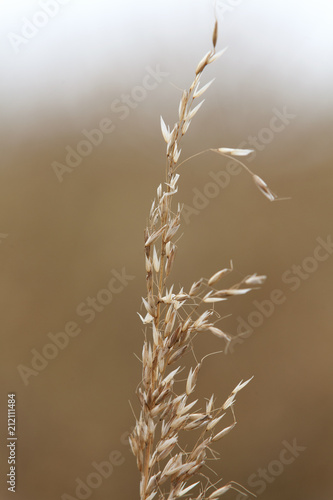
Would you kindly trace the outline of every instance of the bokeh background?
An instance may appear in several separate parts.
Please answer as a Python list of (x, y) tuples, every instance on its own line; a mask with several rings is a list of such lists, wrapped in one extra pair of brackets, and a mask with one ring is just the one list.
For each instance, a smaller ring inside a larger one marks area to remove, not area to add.
[[(280, 196), (292, 199), (271, 203), (261, 195), (245, 172), (232, 177), (208, 199), (212, 173), (226, 172), (228, 161), (209, 153), (194, 159), (182, 168), (178, 200), (197, 210), (184, 221), (172, 280), (187, 287), (200, 276), (209, 276), (233, 260), (232, 282), (254, 272), (269, 275), (265, 286), (249, 295), (221, 304), (219, 311), (225, 318), (219, 325), (232, 334), (237, 334), (241, 318), (247, 323), (275, 288), (286, 298), (252, 332), (232, 353), (215, 355), (204, 363), (198, 390), (201, 402), (213, 392), (221, 403), (240, 380), (255, 376), (250, 385), (239, 395), (236, 408), (238, 427), (215, 447), (222, 459), (211, 464), (218, 476), (205, 471), (214, 480), (237, 480), (263, 499), (326, 500), (333, 499), (332, 416), (332, 288), (333, 254), (322, 249), (323, 262), (312, 259), (320, 237), (325, 241), (333, 235), (332, 212), (333, 8), (330, 0), (229, 0), (213, 2), (206, 0), (130, 1), (20, 1), (1, 2), (1, 142), (0, 191), (1, 413), (1, 499), (12, 498), (7, 489), (6, 408), (7, 392), (16, 392), (18, 429), (17, 462), (17, 500), (90, 498), (94, 500), (138, 498), (138, 473), (125, 438), (134, 421), (129, 402), (138, 411), (135, 391), (139, 378), (143, 330), (137, 314), (145, 288), (143, 249), (143, 227), (156, 187), (163, 178), (165, 146), (159, 129), (160, 114), (170, 125), (176, 120), (180, 90), (190, 84), (197, 62), (210, 48), (215, 9), (220, 23), (219, 48), (229, 47), (224, 56), (207, 70), (204, 82), (216, 78), (184, 142), (183, 158), (209, 147), (235, 146), (256, 136), (256, 154), (250, 165)], [(93, 317), (79, 315), (77, 308), (104, 289), (116, 271), (134, 277)], [(39, 371), (31, 372), (33, 353), (42, 353), (52, 334), (62, 332), (73, 321), (81, 331)], [(96, 144), (70, 169), (59, 174), (59, 163), (65, 165), (68, 148), (76, 150), (87, 132), (102, 126), (110, 132), (94, 135)], [(111, 454), (115, 464), (111, 475), (89, 491), (76, 493), (78, 479), (85, 483), (95, 470), (93, 463), (108, 460)], [(222, 349), (220, 341), (205, 333), (195, 346), (196, 357)], [(300, 448), (291, 464), (281, 466), (280, 451), (296, 442)], [(289, 116), (280, 133), (267, 131), (276, 110)], [(151, 70), (163, 72), (153, 89), (142, 89)], [(302, 277), (296, 284), (294, 266), (301, 266)], [(240, 498), (232, 490), (224, 498)], [(188, 354), (186, 363), (193, 366), (193, 358)]]

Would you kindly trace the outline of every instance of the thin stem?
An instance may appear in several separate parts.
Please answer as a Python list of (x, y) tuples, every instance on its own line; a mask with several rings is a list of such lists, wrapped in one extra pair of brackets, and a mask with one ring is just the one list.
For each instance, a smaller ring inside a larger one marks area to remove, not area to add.
[(176, 172), (178, 168), (182, 165), (195, 157), (196, 157), (207, 152), (212, 151), (212, 149), (210, 148), (205, 150), (204, 150), (192, 155), (184, 160), (176, 166), (175, 171)]

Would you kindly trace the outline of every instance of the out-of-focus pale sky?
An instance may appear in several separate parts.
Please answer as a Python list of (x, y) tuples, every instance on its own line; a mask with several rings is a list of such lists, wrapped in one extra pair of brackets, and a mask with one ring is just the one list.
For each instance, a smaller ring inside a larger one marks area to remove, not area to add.
[[(16, 134), (31, 132), (39, 114), (66, 113), (70, 110), (76, 117), (83, 102), (98, 89), (105, 93), (109, 87), (111, 99), (115, 88), (122, 89), (134, 84), (143, 76), (146, 66), (160, 63), (170, 74), (170, 81), (180, 85), (187, 83), (178, 77), (177, 67), (191, 63), (191, 68), (210, 46), (211, 31), (214, 18), (214, 2), (210, 0), (127, 1), (29, 0), (1, 3), (0, 46), (2, 73), (0, 84), (2, 117), (9, 128), (15, 127)], [(226, 75), (232, 71), (233, 80), (243, 81), (268, 79), (278, 93), (285, 93), (285, 102), (302, 100), (305, 106), (312, 105), (314, 114), (332, 113), (333, 104), (332, 89), (333, 77), (333, 3), (329, 0), (217, 0), (216, 9), (220, 25), (219, 48), (229, 46), (224, 63), (217, 65), (214, 71), (227, 87), (233, 85)]]

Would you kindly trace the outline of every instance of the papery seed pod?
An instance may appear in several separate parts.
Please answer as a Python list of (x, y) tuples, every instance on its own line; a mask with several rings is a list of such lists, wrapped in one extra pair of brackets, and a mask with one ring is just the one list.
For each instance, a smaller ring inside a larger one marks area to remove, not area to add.
[(211, 494), (208, 498), (208, 500), (214, 500), (218, 498), (231, 489), (231, 484), (228, 484), (220, 488)]
[(254, 150), (248, 149), (244, 149), (226, 148), (219, 148), (216, 150), (215, 151), (224, 155), (235, 156), (247, 156), (253, 152), (254, 152)]
[(148, 313), (153, 317), (155, 317), (156, 312), (154, 307), (152, 307), (143, 297), (142, 299), (143, 303)]
[(177, 163), (181, 154), (181, 151), (183, 150), (180, 149), (178, 150), (174, 153), (173, 160), (174, 158), (174, 163)]
[(256, 274), (250, 276), (243, 282), (246, 284), (255, 286), (258, 285), (262, 285), (265, 281), (267, 277), (263, 275), (259, 276)]
[(195, 330), (206, 329), (208, 325), (207, 321), (210, 316), (212, 315), (213, 311), (211, 310), (205, 310), (200, 316), (193, 324), (192, 326), (193, 330)]
[(202, 280), (200, 280), (193, 283), (189, 292), (190, 297), (191, 296), (195, 296), (197, 293), (202, 283)]
[(179, 174), (174, 174), (171, 179), (170, 184), (168, 184), (171, 189), (174, 190), (176, 189), (176, 185), (180, 176)]
[(168, 277), (171, 271), (173, 263), (174, 263), (175, 255), (175, 251), (176, 250), (172, 249), (170, 254), (167, 259), (165, 269), (166, 277)]
[(215, 80), (215, 78), (214, 78), (206, 84), (200, 89), (198, 89), (199, 83), (195, 90), (193, 94), (193, 97), (194, 99), (200, 97), (210, 86)]
[(233, 405), (235, 399), (235, 395), (233, 393), (225, 402), (222, 407), (223, 410), (225, 410), (231, 406), (232, 406), (232, 403)]
[(185, 495), (186, 494), (196, 486), (200, 483), (199, 481), (185, 488), (183, 488), (183, 486), (180, 488), (177, 494), (177, 497), (180, 497)]
[(130, 435), (129, 438), (129, 442), (131, 447), (132, 453), (136, 456), (137, 456), (139, 449), (137, 440), (133, 437), (135, 436)]
[(169, 127), (167, 127), (161, 115), (160, 119), (161, 125), (161, 129), (163, 137), (166, 143), (169, 143), (171, 136), (170, 132)]
[(166, 229), (167, 225), (164, 225), (164, 226), (160, 228), (156, 231), (153, 232), (148, 238), (145, 243), (146, 248), (148, 246), (149, 246), (156, 241), (165, 229)]
[(216, 19), (213, 32), (212, 41), (214, 47), (215, 49), (217, 41), (218, 35), (218, 22)]
[(196, 114), (199, 110), (203, 103), (204, 103), (205, 99), (203, 99), (197, 106), (190, 111), (186, 118), (187, 120), (191, 120)]
[(209, 51), (201, 60), (198, 65), (195, 73), (196, 75), (200, 74), (208, 63), (209, 60), (213, 53), (212, 51)]
[(176, 472), (179, 472), (179, 476), (181, 476), (186, 474), (192, 469), (196, 469), (194, 468), (198, 465), (197, 462), (189, 462), (191, 463), (187, 463), (179, 467), (178, 471)]
[[(192, 407), (196, 404), (198, 400), (196, 398), (196, 400), (192, 402), (185, 406), (182, 406), (180, 409), (179, 407), (177, 412), (180, 416), (181, 415), (185, 413), (188, 413)], [(184, 405), (186, 402), (186, 397), (184, 400)], [(191, 415), (190, 416), (191, 418)]]
[(146, 499), (147, 500), (153, 500), (157, 493), (157, 491), (153, 491)]
[(178, 466), (171, 467), (167, 469), (165, 468), (162, 472), (162, 477), (165, 477), (166, 479), (171, 476), (177, 474), (181, 470), (183, 466), (180, 465)]
[(206, 405), (206, 413), (211, 413), (212, 409), (213, 411), (214, 403), (214, 395), (213, 393)]
[(188, 345), (185, 345), (173, 353), (170, 357), (168, 361), (168, 365), (169, 365), (181, 358), (187, 349), (188, 347)]
[(164, 219), (168, 212), (168, 200), (167, 193), (163, 193), (163, 195), (160, 200), (159, 203), (159, 211), (161, 219), (162, 220)]
[(228, 48), (229, 47), (225, 47), (225, 48), (218, 52), (213, 54), (210, 58), (209, 56), (208, 64), (210, 64), (217, 60), (219, 58), (225, 53)]
[(190, 316), (189, 318), (187, 318), (185, 322), (181, 325), (181, 330), (182, 332), (186, 332), (190, 327), (191, 321), (192, 321)]
[(180, 369), (180, 367), (177, 367), (176, 369), (171, 372), (164, 378), (163, 383), (163, 384), (167, 384), (169, 382), (173, 382), (175, 376), (178, 372)]
[(153, 334), (153, 339), (154, 343), (156, 346), (159, 345), (160, 341), (160, 336), (158, 330), (157, 330), (155, 325), (154, 322), (152, 326)]
[(159, 472), (151, 477), (148, 482), (147, 489), (147, 493), (149, 493), (155, 488), (158, 483), (158, 480), (161, 474), (160, 470)]
[(187, 430), (193, 430), (198, 429), (206, 423), (209, 419), (210, 418), (206, 415), (200, 419), (196, 420), (185, 425), (184, 429)]
[(212, 441), (215, 442), (219, 440), (225, 436), (227, 434), (235, 427), (236, 423), (235, 421), (234, 423), (229, 426), (225, 428), (214, 436), (213, 435)]
[(223, 338), (229, 342), (232, 339), (228, 335), (221, 330), (215, 327), (211, 326), (208, 329), (215, 335), (220, 338)]
[(264, 195), (267, 198), (271, 201), (273, 201), (277, 199), (278, 198), (276, 194), (271, 191), (267, 185), (259, 176), (255, 175), (252, 176), (252, 177), (255, 184), (258, 188)]
[(170, 422), (168, 422), (162, 421), (161, 432), (161, 439), (164, 439), (167, 434), (169, 433), (170, 427)]
[(180, 101), (179, 108), (179, 118), (181, 122), (184, 118), (186, 108), (188, 101), (188, 92), (185, 90), (184, 90)]
[(203, 300), (203, 302), (208, 303), (215, 303), (220, 302), (226, 300), (225, 298), (214, 297), (206, 296)]
[(170, 319), (165, 328), (165, 337), (169, 336), (174, 326), (174, 324), (176, 317), (177, 313), (176, 310), (173, 310), (172, 315), (171, 313)]
[(158, 211), (156, 210), (155, 214), (152, 221), (152, 228), (156, 228), (155, 227), (157, 224), (159, 220), (160, 216)]
[(139, 471), (142, 472), (143, 470), (143, 453), (142, 449), (138, 451), (137, 460), (137, 466)]
[(142, 362), (144, 366), (147, 365), (147, 361), (148, 351), (147, 344), (146, 341), (143, 345), (142, 354)]
[(160, 404), (155, 406), (151, 411), (151, 415), (152, 417), (156, 417), (160, 414), (162, 413), (166, 406), (166, 403), (162, 404)]
[(192, 393), (196, 384), (197, 379), (201, 364), (199, 363), (193, 371), (191, 367), (187, 380), (186, 385), (186, 394), (188, 395)]
[[(155, 404), (158, 404), (162, 402), (170, 393), (171, 392), (169, 387), (165, 387), (160, 393), (161, 394), (156, 394)], [(153, 395), (154, 397), (155, 392), (155, 390)]]
[(190, 477), (197, 473), (205, 464), (205, 459), (204, 459), (197, 463), (191, 467), (189, 472), (188, 477)]
[(188, 418), (188, 415), (185, 415), (178, 417), (174, 419), (171, 423), (171, 429), (179, 429), (183, 427), (184, 421), (185, 423)]
[(233, 296), (243, 295), (252, 291), (253, 290), (249, 288), (245, 289), (237, 288), (232, 288), (230, 289), (224, 290), (220, 290), (213, 293), (214, 297), (225, 298)]
[(177, 435), (173, 437), (165, 440), (162, 440), (159, 444), (156, 449), (156, 453), (158, 454), (167, 449), (171, 446), (173, 446), (177, 443), (178, 439)]
[(152, 263), (150, 259), (146, 256), (145, 264), (146, 270), (147, 273), (151, 272), (152, 268)]
[(244, 383), (242, 380), (232, 392), (233, 395), (235, 395), (247, 385), (253, 378), (253, 375), (251, 378), (245, 381)]
[(182, 129), (182, 135), (185, 135), (190, 125), (191, 121), (186, 119), (183, 124)]
[(173, 304), (171, 304), (168, 308), (168, 309), (165, 316), (165, 321), (166, 325), (170, 321), (172, 316), (175, 311), (174, 310)]
[(152, 437), (154, 435), (155, 431), (156, 424), (154, 422), (152, 418), (149, 418), (148, 421), (148, 428), (149, 436)]
[(179, 338), (181, 330), (180, 326), (178, 326), (167, 339), (167, 344), (166, 344), (169, 349), (179, 340)]
[(150, 217), (152, 217), (155, 210), (155, 206), (156, 200), (154, 199), (151, 206), (150, 213)]
[(164, 241), (165, 243), (171, 240), (174, 236), (178, 230), (180, 226), (179, 224), (174, 226), (173, 226), (168, 229), (164, 238)]
[(160, 260), (157, 254), (156, 248), (154, 245), (153, 252), (153, 262), (152, 262), (155, 272), (158, 273), (160, 268)]
[(189, 415), (189, 419), (193, 421), (196, 420), (201, 419), (207, 416), (206, 413), (193, 413)]
[(226, 268), (217, 272), (213, 275), (211, 277), (208, 281), (208, 285), (211, 286), (213, 285), (220, 280), (220, 279), (231, 271), (231, 269)]
[(158, 359), (158, 366), (160, 373), (163, 373), (165, 368), (166, 362), (165, 358), (163, 356), (162, 350), (159, 354)]
[(167, 242), (165, 246), (165, 250), (167, 258), (169, 256), (173, 245), (171, 242)]
[(190, 455), (190, 459), (193, 460), (197, 458), (201, 453), (204, 450), (211, 444), (211, 437), (209, 437), (205, 439), (199, 444), (194, 448)]
[(137, 313), (139, 316), (143, 324), (147, 324), (152, 322), (153, 318), (153, 316), (151, 316), (148, 312), (145, 317), (141, 317), (143, 316), (139, 313)]
[(179, 408), (183, 406), (184, 400), (186, 400), (187, 396), (184, 394), (178, 396), (173, 398), (170, 403), (172, 406), (173, 415), (175, 416)]
[(214, 419), (210, 422), (208, 423), (207, 428), (206, 426), (207, 431), (212, 430), (220, 421), (225, 415), (226, 414), (222, 414), (222, 415)]
[(171, 445), (173, 446), (170, 446), (162, 452), (160, 454), (158, 458), (158, 462), (159, 461), (163, 460), (169, 456), (169, 455), (173, 450), (175, 445)]

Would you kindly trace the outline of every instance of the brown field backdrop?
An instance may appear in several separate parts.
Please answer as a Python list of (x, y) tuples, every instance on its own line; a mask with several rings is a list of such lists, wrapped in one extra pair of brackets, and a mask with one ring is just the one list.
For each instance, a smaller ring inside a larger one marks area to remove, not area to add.
[[(145, 289), (143, 250), (143, 228), (157, 185), (163, 180), (165, 147), (159, 127), (160, 114), (171, 125), (176, 118), (181, 89), (190, 83), (197, 62), (209, 48), (214, 15), (213, 2), (74, 2), (59, 6), (59, 11), (30, 39), (20, 45), (17, 55), (7, 33), (20, 33), (24, 16), (30, 19), (42, 8), (36, 1), (3, 7), (1, 35), (3, 66), (1, 88), (0, 251), (1, 352), (0, 357), (1, 393), (1, 500), (13, 498), (7, 490), (6, 406), (7, 392), (17, 393), (17, 500), (66, 500), (77, 498), (77, 479), (99, 481), (93, 463), (114, 459), (113, 471), (85, 496), (93, 500), (138, 498), (138, 472), (125, 438), (134, 421), (129, 402), (138, 410), (135, 392), (139, 379), (143, 327), (137, 315)], [(237, 397), (235, 430), (216, 446), (222, 460), (211, 464), (223, 484), (232, 479), (251, 487), (260, 499), (329, 500), (333, 499), (332, 306), (333, 248), (323, 249), (313, 257), (318, 242), (333, 239), (332, 99), (333, 13), (330, 2), (217, 2), (221, 24), (219, 47), (230, 46), (225, 56), (208, 68), (205, 83), (216, 76), (216, 81), (206, 94), (206, 102), (193, 121), (183, 147), (183, 158), (209, 147), (236, 147), (250, 136), (260, 137), (251, 167), (274, 191), (290, 200), (271, 203), (262, 196), (245, 172), (231, 177), (224, 187), (213, 184), (212, 176), (226, 172), (228, 162), (210, 152), (194, 159), (182, 168), (178, 200), (197, 210), (183, 224), (172, 278), (177, 285), (190, 286), (195, 279), (213, 274), (233, 261), (235, 281), (250, 273), (267, 274), (268, 280), (259, 291), (218, 305), (224, 330), (235, 335), (241, 321), (258, 321), (251, 334), (229, 354), (217, 354), (204, 363), (198, 390), (201, 400), (213, 392), (222, 403), (238, 382), (254, 375), (253, 381)], [(114, 126), (80, 163), (59, 182), (52, 166), (53, 161), (65, 163), (66, 145), (75, 149), (85, 134), (110, 119)], [(31, 369), (34, 348), (40, 354), (51, 341), (49, 334), (63, 332), (67, 322), (75, 322), (80, 330), (64, 349), (52, 350), (45, 367), (22, 379), (22, 365)], [(111, 301), (93, 316), (78, 314), (77, 308), (90, 297), (95, 298), (122, 269), (133, 278), (114, 295)], [(197, 340), (196, 357), (222, 349), (221, 341), (206, 332)], [(267, 318), (253, 313), (278, 288), (285, 300), (279, 305), (267, 305)], [(149, 71), (159, 66), (165, 74), (153, 89), (140, 90)], [(290, 464), (281, 464), (281, 450), (295, 441), (302, 449)], [(268, 131), (274, 115), (286, 109), (291, 116), (278, 133)], [(119, 112), (119, 102), (132, 94), (131, 104)], [(258, 479), (260, 469), (267, 469), (268, 479)], [(234, 491), (222, 498), (239, 499)], [(185, 359), (189, 367), (194, 362), (189, 354)]]

